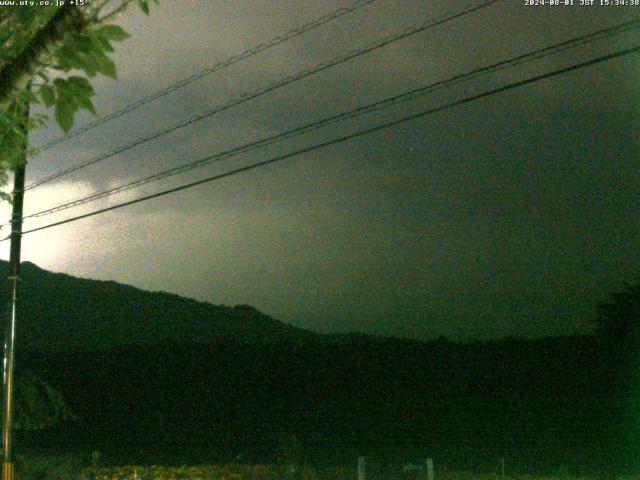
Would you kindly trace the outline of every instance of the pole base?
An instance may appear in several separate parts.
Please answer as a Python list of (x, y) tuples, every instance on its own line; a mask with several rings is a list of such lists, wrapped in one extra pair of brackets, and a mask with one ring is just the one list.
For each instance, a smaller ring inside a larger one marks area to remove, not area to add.
[(14, 480), (14, 466), (13, 462), (2, 461), (2, 480)]

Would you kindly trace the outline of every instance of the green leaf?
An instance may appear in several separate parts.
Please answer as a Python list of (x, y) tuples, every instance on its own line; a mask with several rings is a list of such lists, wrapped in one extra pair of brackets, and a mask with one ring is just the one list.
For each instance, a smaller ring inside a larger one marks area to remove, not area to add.
[(74, 94), (79, 96), (90, 97), (95, 94), (94, 89), (86, 78), (77, 76), (72, 76), (67, 79), (67, 81), (70, 89)]
[(69, 86), (67, 80), (61, 78), (58, 78), (54, 79), (53, 84), (60, 92), (68, 90)]
[[(106, 25), (98, 29), (93, 32), (94, 34), (99, 36), (108, 40), (117, 41), (122, 41), (130, 37), (130, 35), (120, 27), (116, 25)], [(148, 5), (147, 7), (147, 14), (148, 12)]]
[(82, 58), (79, 51), (75, 50), (69, 45), (64, 45), (56, 52), (56, 56), (58, 67), (64, 71), (68, 71), (75, 67), (76, 68), (81, 68)]
[(114, 50), (112, 46), (108, 40), (106, 38), (98, 36), (94, 36), (93, 35), (92, 40), (97, 47), (106, 52), (114, 52)]
[(94, 105), (93, 104), (89, 98), (85, 97), (78, 97), (77, 100), (80, 107), (85, 109), (89, 111), (93, 114), (97, 116), (97, 112)]
[(94, 50), (90, 50), (89, 52), (84, 52), (81, 56), (80, 54), (73, 56), (73, 67), (77, 69), (82, 70), (90, 77), (95, 77), (98, 71), (98, 63), (95, 58), (93, 54)]
[(46, 73), (42, 71), (38, 71), (37, 74), (40, 78), (42, 78), (45, 82), (49, 82), (50, 79)]
[(75, 35), (71, 41), (72, 47), (82, 52), (87, 52), (94, 48), (95, 48), (90, 36), (88, 35)]
[(62, 101), (59, 100), (56, 105), (55, 116), (56, 120), (58, 124), (65, 134), (69, 132), (73, 124), (74, 115), (77, 108), (76, 106), (68, 102)]
[(46, 107), (50, 107), (55, 104), (56, 100), (55, 90), (51, 86), (47, 85), (42, 85), (39, 90), (40, 95)]
[(138, 5), (143, 12), (148, 15), (149, 13), (149, 11), (148, 0), (138, 0)]
[(98, 70), (97, 62), (93, 61), (93, 57), (87, 55), (83, 57), (83, 62), (81, 67), (78, 67), (82, 70), (91, 78), (96, 77)]
[(102, 59), (101, 57), (97, 67), (99, 72), (111, 78), (115, 79), (117, 78), (116, 69), (115, 63), (108, 57), (104, 56)]
[(19, 100), (24, 102), (40, 104), (40, 100), (30, 89), (26, 89), (22, 91), (21, 91), (19, 95)]

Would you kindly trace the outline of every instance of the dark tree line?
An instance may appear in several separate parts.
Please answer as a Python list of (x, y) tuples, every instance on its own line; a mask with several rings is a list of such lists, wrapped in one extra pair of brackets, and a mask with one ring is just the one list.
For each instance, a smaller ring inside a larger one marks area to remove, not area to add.
[(117, 463), (193, 463), (229, 461), (277, 462), (298, 454), (300, 462), (319, 464), (352, 462), (361, 453), (385, 463), (416, 461), (431, 455), (441, 467), (494, 471), (499, 457), (505, 457), (510, 472), (552, 473), (560, 469), (577, 473), (638, 471), (640, 437), (638, 399), (640, 395), (638, 325), (639, 285), (627, 284), (600, 307), (594, 334), (540, 339), (507, 338), (489, 342), (459, 343), (441, 339), (430, 342), (356, 335), (324, 336), (309, 335), (289, 341), (280, 334), (278, 342), (264, 336), (169, 343), (163, 342), (100, 349), (70, 349), (53, 353), (23, 351), (19, 366), (36, 372), (59, 388), (78, 418), (59, 429), (21, 437), (22, 448), (103, 452), (104, 460)]

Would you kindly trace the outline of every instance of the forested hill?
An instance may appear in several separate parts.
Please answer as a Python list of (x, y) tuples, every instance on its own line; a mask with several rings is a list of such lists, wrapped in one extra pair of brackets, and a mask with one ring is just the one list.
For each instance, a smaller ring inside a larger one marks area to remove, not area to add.
[[(228, 341), (244, 342), (285, 341), (296, 342), (305, 340), (317, 334), (279, 322), (249, 306), (227, 307), (200, 302), (164, 292), (151, 292), (114, 282), (83, 279), (42, 269), (29, 262), (23, 262), (22, 270), (20, 323), (18, 327), (19, 349), (54, 351), (73, 349), (104, 349), (136, 345), (180, 344), (193, 342)], [(0, 261), (0, 278), (6, 278), (9, 263)], [(8, 299), (8, 282), (1, 282), (0, 295)]]
[(164, 464), (230, 462), (240, 453), (245, 462), (280, 462), (285, 454), (296, 455), (298, 461), (312, 463), (351, 463), (357, 455), (366, 455), (372, 460), (395, 463), (417, 461), (431, 455), (441, 466), (493, 472), (500, 457), (506, 457), (509, 471), (553, 473), (562, 467), (586, 473), (637, 462), (637, 455), (624, 444), (623, 429), (634, 431), (622, 405), (628, 397), (624, 388), (613, 388), (608, 365), (592, 336), (536, 340), (507, 339), (497, 342), (462, 344), (442, 340), (428, 343), (345, 335), (327, 341), (292, 344), (223, 342), (147, 348), (132, 348), (39, 355), (22, 353), (18, 366), (33, 371), (60, 390), (78, 416), (78, 422), (48, 436), (38, 431), (21, 444), (101, 452), (110, 462)]
[[(17, 379), (27, 370), (35, 373), (59, 390), (77, 415), (77, 421), (55, 431), (18, 434), (18, 448), (90, 452), (98, 449), (110, 463), (203, 463), (232, 461), (239, 454), (248, 462), (278, 462), (288, 455), (309, 463), (345, 463), (362, 454), (384, 462), (416, 461), (431, 455), (439, 466), (494, 471), (499, 458), (505, 457), (509, 471), (553, 473), (559, 469), (580, 472), (605, 472), (640, 468), (637, 387), (632, 370), (625, 370), (619, 348), (591, 334), (533, 340), (509, 338), (488, 342), (459, 343), (441, 339), (428, 342), (361, 335), (322, 335), (291, 327), (248, 307), (215, 306), (164, 293), (147, 292), (112, 282), (91, 281), (48, 272), (26, 262), (23, 269), (23, 312), (18, 329)], [(0, 263), (1, 276), (8, 265)]]

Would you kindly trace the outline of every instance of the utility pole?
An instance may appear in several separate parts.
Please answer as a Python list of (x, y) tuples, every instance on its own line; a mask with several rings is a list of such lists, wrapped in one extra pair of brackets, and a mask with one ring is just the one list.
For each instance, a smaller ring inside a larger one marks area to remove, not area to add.
[(3, 412), (2, 435), (2, 480), (14, 480), (14, 467), (12, 455), (13, 406), (14, 402), (14, 357), (16, 325), (18, 318), (18, 308), (20, 273), (20, 263), (25, 175), (27, 142), (26, 138), (29, 113), (29, 106), (26, 102), (22, 108), (23, 122), (22, 127), (25, 133), (25, 143), (22, 147), (18, 164), (14, 173), (14, 185), (12, 195), (12, 209), (10, 243), (9, 276), (11, 295), (10, 311), (6, 321), (3, 366)]
[[(13, 201), (11, 223), (9, 273), (11, 296), (11, 304), (5, 331), (2, 387), (3, 391), (2, 430), (2, 476), (0, 480), (14, 480), (14, 468), (12, 454), (13, 437), (14, 367), (16, 324), (18, 320), (18, 308), (20, 273), (20, 258), (23, 215), (23, 205), (29, 112), (29, 103), (25, 103), (16, 107), (21, 108), (23, 129), (25, 141), (21, 148), (14, 172), (14, 186), (12, 194)], [(34, 73), (41, 65), (43, 57), (47, 55), (48, 47), (61, 43), (68, 32), (82, 32), (87, 26), (84, 10), (67, 2), (62, 4), (49, 20), (35, 35), (21, 53), (0, 69), (0, 110), (14, 107), (11, 103), (12, 93), (29, 87)]]

